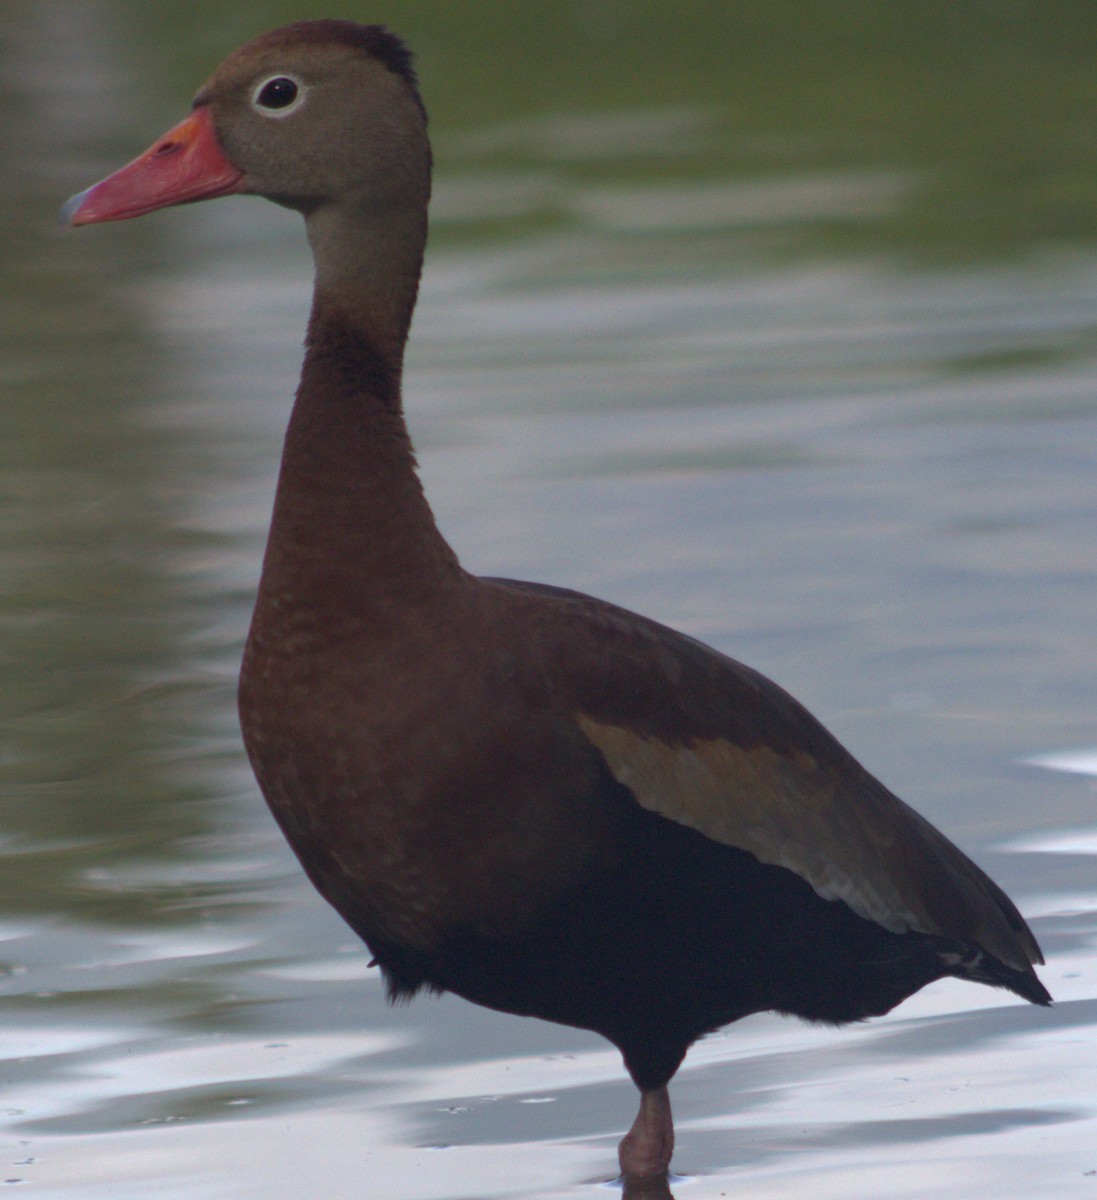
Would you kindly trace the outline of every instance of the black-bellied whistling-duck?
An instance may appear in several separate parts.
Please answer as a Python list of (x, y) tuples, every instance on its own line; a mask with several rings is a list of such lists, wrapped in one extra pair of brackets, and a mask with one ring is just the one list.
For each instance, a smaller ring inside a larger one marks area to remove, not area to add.
[(424, 111), (407, 49), (385, 29), (332, 20), (289, 24), (232, 53), (197, 95), (191, 115), (127, 167), (70, 201), (64, 215), (73, 226), (117, 219), (231, 192), (260, 194), (303, 213), (317, 271), (303, 372), (287, 434), (264, 567), (241, 675), (240, 710), (246, 748), (265, 797), (314, 885), (370, 947), (395, 998), (429, 987), (493, 1008), (595, 1030), (617, 1045), (642, 1096), (638, 1117), (619, 1148), (626, 1180), (665, 1175), (674, 1143), (667, 1084), (697, 1037), (762, 1009), (838, 1024), (885, 1012), (931, 981), (948, 975), (1006, 988), (1039, 1005), (1051, 1000), (1032, 968), (1043, 960), (1033, 935), (1007, 896), (940, 833), (872, 778), (792, 697), (750, 669), (681, 634), (611, 605), (561, 588), (467, 575), (437, 529), (419, 482), (401, 408), (401, 366), (425, 248), (431, 160)]

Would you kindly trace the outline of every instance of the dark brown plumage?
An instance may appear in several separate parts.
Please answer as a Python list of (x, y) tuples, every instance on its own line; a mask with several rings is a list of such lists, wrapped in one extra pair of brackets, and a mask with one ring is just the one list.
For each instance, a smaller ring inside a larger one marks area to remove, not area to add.
[(198, 95), (193, 114), (133, 164), (69, 203), (72, 224), (114, 219), (230, 191), (259, 193), (304, 213), (318, 271), (304, 366), (286, 441), (266, 558), (241, 676), (240, 709), (247, 752), (268, 803), (313, 882), (371, 948), (394, 996), (448, 989), (483, 1005), (599, 1031), (617, 1045), (642, 1095), (640, 1115), (621, 1147), (622, 1170), (631, 1179), (665, 1174), (674, 1142), (666, 1086), (691, 1043), (707, 1031), (761, 1009), (838, 1023), (885, 1012), (924, 985), (947, 974), (1007, 988), (1036, 1004), (1050, 1001), (1032, 966), (1043, 960), (1028, 928), (1005, 894), (945, 838), (876, 781), (791, 697), (755, 672), (676, 632), (592, 598), (541, 585), (475, 578), (464, 572), (437, 529), (417, 478), (399, 397), (402, 360), (425, 244), (431, 156), (409, 52), (379, 28), (328, 21), (297, 23), (257, 39), (229, 57)]

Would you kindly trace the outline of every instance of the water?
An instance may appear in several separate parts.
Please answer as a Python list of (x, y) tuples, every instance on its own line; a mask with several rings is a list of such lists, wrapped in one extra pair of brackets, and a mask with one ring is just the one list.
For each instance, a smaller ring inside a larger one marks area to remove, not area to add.
[[(711, 5), (639, 6), (627, 24), (613, 5), (564, 12), (547, 62), (548, 15), (499, 16), (487, 62), (473, 7), (426, 4), (378, 11), (419, 45), (440, 160), (435, 229), (409, 366), (407, 398), (426, 483), (443, 528), (471, 568), (577, 586), (668, 621), (767, 671), (807, 703), (867, 765), (976, 856), (1020, 903), (1047, 952), (1051, 1013), (974, 986), (942, 982), (871, 1025), (836, 1032), (758, 1016), (699, 1043), (675, 1082), (680, 1197), (1089, 1197), (1097, 1185), (1092, 1070), (1097, 1033), (1094, 596), (1097, 514), (1097, 188), (1078, 164), (1092, 83), (1055, 32), (1055, 13), (989, 4), (957, 28), (890, 29), (870, 5), (836, 4), (856, 46), (791, 4), (747, 8), (731, 71), (713, 45), (731, 34)], [(303, 880), (258, 797), (240, 750), (232, 699), (307, 308), (308, 264), (296, 219), (256, 200), (225, 201), (59, 238), (51, 228), (58, 201), (131, 156), (180, 115), (203, 73), (241, 37), (296, 14), (270, 2), (235, 6), (14, 3), (6, 13), (0, 129), (13, 154), (1, 181), (2, 347), (0, 873), (0, 1182), (42, 1198), (376, 1196), (437, 1199), (598, 1195), (636, 1102), (615, 1053), (593, 1036), (478, 1010), (450, 997), (391, 1011), (364, 953)], [(797, 12), (810, 54), (787, 33)]]

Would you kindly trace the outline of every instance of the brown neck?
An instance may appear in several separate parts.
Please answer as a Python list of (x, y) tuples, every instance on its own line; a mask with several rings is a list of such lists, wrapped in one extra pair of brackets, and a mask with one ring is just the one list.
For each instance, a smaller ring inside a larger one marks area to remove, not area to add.
[(342, 622), (366, 623), (379, 629), (423, 601), (434, 599), (462, 577), (455, 556), (438, 531), (415, 470), (414, 456), (402, 411), (400, 389), (403, 345), (415, 292), (400, 304), (405, 314), (399, 328), (391, 323), (374, 333), (378, 312), (366, 302), (353, 313), (347, 304), (332, 298), (318, 280), (300, 385), (287, 432), (260, 593), (260, 605), (292, 624), (319, 619), (328, 631)]

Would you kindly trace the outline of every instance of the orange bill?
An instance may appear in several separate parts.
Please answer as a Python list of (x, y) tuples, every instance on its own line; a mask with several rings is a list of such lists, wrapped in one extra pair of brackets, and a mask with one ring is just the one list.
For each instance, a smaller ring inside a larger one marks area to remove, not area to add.
[(132, 218), (161, 208), (243, 191), (242, 172), (228, 161), (218, 143), (208, 108), (200, 107), (159, 139), (143, 154), (105, 179), (71, 198), (61, 210), (62, 226), (76, 226)]

